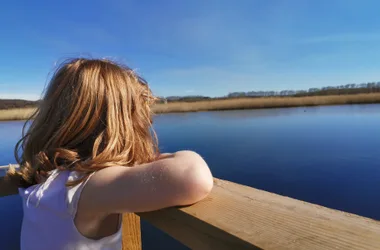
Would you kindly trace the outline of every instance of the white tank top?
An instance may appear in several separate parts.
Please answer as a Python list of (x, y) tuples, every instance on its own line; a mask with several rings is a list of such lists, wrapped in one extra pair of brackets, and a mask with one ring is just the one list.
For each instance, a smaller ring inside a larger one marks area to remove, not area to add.
[(119, 224), (119, 230), (114, 234), (98, 240), (89, 239), (79, 233), (74, 223), (75, 216), (78, 202), (81, 192), (86, 182), (84, 182), (72, 187), (65, 187), (67, 180), (76, 180), (80, 176), (75, 172), (54, 170), (49, 177), (44, 183), (32, 186), (26, 189), (19, 188), (19, 192), (23, 201), (23, 209), (24, 213), (21, 232), (21, 250), (112, 250), (121, 250), (121, 221)]

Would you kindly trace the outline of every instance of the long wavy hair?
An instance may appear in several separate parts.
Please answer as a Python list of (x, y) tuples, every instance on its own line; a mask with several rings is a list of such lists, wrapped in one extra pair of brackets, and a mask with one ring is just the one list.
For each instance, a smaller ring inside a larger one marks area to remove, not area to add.
[(15, 147), (15, 157), (20, 169), (10, 168), (6, 176), (19, 187), (27, 187), (40, 183), (49, 176), (49, 171), (56, 169), (76, 171), (82, 173), (83, 178), (67, 185), (73, 185), (86, 179), (92, 172), (115, 165), (131, 167), (135, 165), (154, 161), (158, 153), (158, 144), (156, 135), (152, 128), (152, 115), (151, 107), (155, 100), (145, 80), (138, 76), (134, 71), (127, 67), (108, 60), (76, 58), (68, 60), (61, 64), (53, 74), (45, 93), (36, 111), (24, 125), (22, 137)]

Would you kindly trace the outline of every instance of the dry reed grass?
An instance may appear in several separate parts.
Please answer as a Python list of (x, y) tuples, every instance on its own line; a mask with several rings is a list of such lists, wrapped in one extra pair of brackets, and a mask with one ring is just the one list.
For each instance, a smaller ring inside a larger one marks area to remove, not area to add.
[(0, 110), (0, 121), (21, 120), (25, 120), (27, 119), (32, 115), (35, 110), (35, 108), (20, 108), (18, 109), (14, 109)]
[(193, 102), (176, 102), (164, 104), (158, 104), (154, 107), (154, 111), (157, 113), (184, 112), (205, 111), (230, 110), (243, 109), (281, 108), (292, 107), (313, 106), (332, 105), (355, 104), (359, 104), (380, 103), (380, 93), (374, 93), (372, 94), (340, 95), (332, 96), (320, 96), (298, 97), (276, 97), (254, 98), (242, 98), (218, 100), (213, 100)]
[[(153, 107), (154, 113), (194, 112), (199, 111), (235, 110), (240, 109), (251, 109), (274, 108), (299, 107), (306, 106), (338, 105), (349, 104), (361, 104), (380, 103), (380, 93), (375, 93), (371, 94), (364, 94), (332, 96), (293, 97), (278, 97), (256, 98), (242, 98), (218, 100), (213, 100), (193, 102), (175, 102), (164, 104), (157, 104)], [(0, 121), (13, 120), (25, 120), (33, 113), (34, 109), (32, 108), (24, 108), (22, 109), (18, 109), (0, 110)]]

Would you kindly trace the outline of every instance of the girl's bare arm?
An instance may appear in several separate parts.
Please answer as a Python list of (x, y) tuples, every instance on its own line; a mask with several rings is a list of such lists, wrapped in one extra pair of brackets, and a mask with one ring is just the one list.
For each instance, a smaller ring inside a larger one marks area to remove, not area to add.
[(189, 151), (180, 151), (173, 154), (165, 154), (160, 157), (154, 162), (129, 168), (119, 166), (107, 168), (99, 171), (92, 176), (86, 185), (81, 195), (79, 206), (82, 211), (107, 214), (129, 212), (145, 212), (178, 205), (187, 205), (195, 203), (206, 197), (212, 189), (213, 183), (212, 175), (205, 161), (196, 153)]

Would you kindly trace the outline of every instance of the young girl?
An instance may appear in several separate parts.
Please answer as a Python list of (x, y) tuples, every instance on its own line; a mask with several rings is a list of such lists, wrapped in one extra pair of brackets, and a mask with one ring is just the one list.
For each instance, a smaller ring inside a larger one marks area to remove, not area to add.
[(199, 201), (208, 195), (213, 185), (212, 175), (205, 161), (196, 153), (189, 151), (180, 151), (173, 154), (159, 154), (156, 137), (151, 127), (152, 123), (151, 105), (155, 101), (145, 81), (128, 68), (107, 60), (84, 59), (80, 58), (68, 61), (61, 65), (52, 77), (42, 102), (31, 123), (26, 123), (22, 138), (16, 146), (15, 155), (21, 169), (10, 169), (7, 175), (18, 187), (23, 200), (24, 213), (21, 236), (21, 250), (96, 249), (108, 250), (121, 248), (121, 214), (127, 212), (145, 212), (178, 205), (188, 205)]

